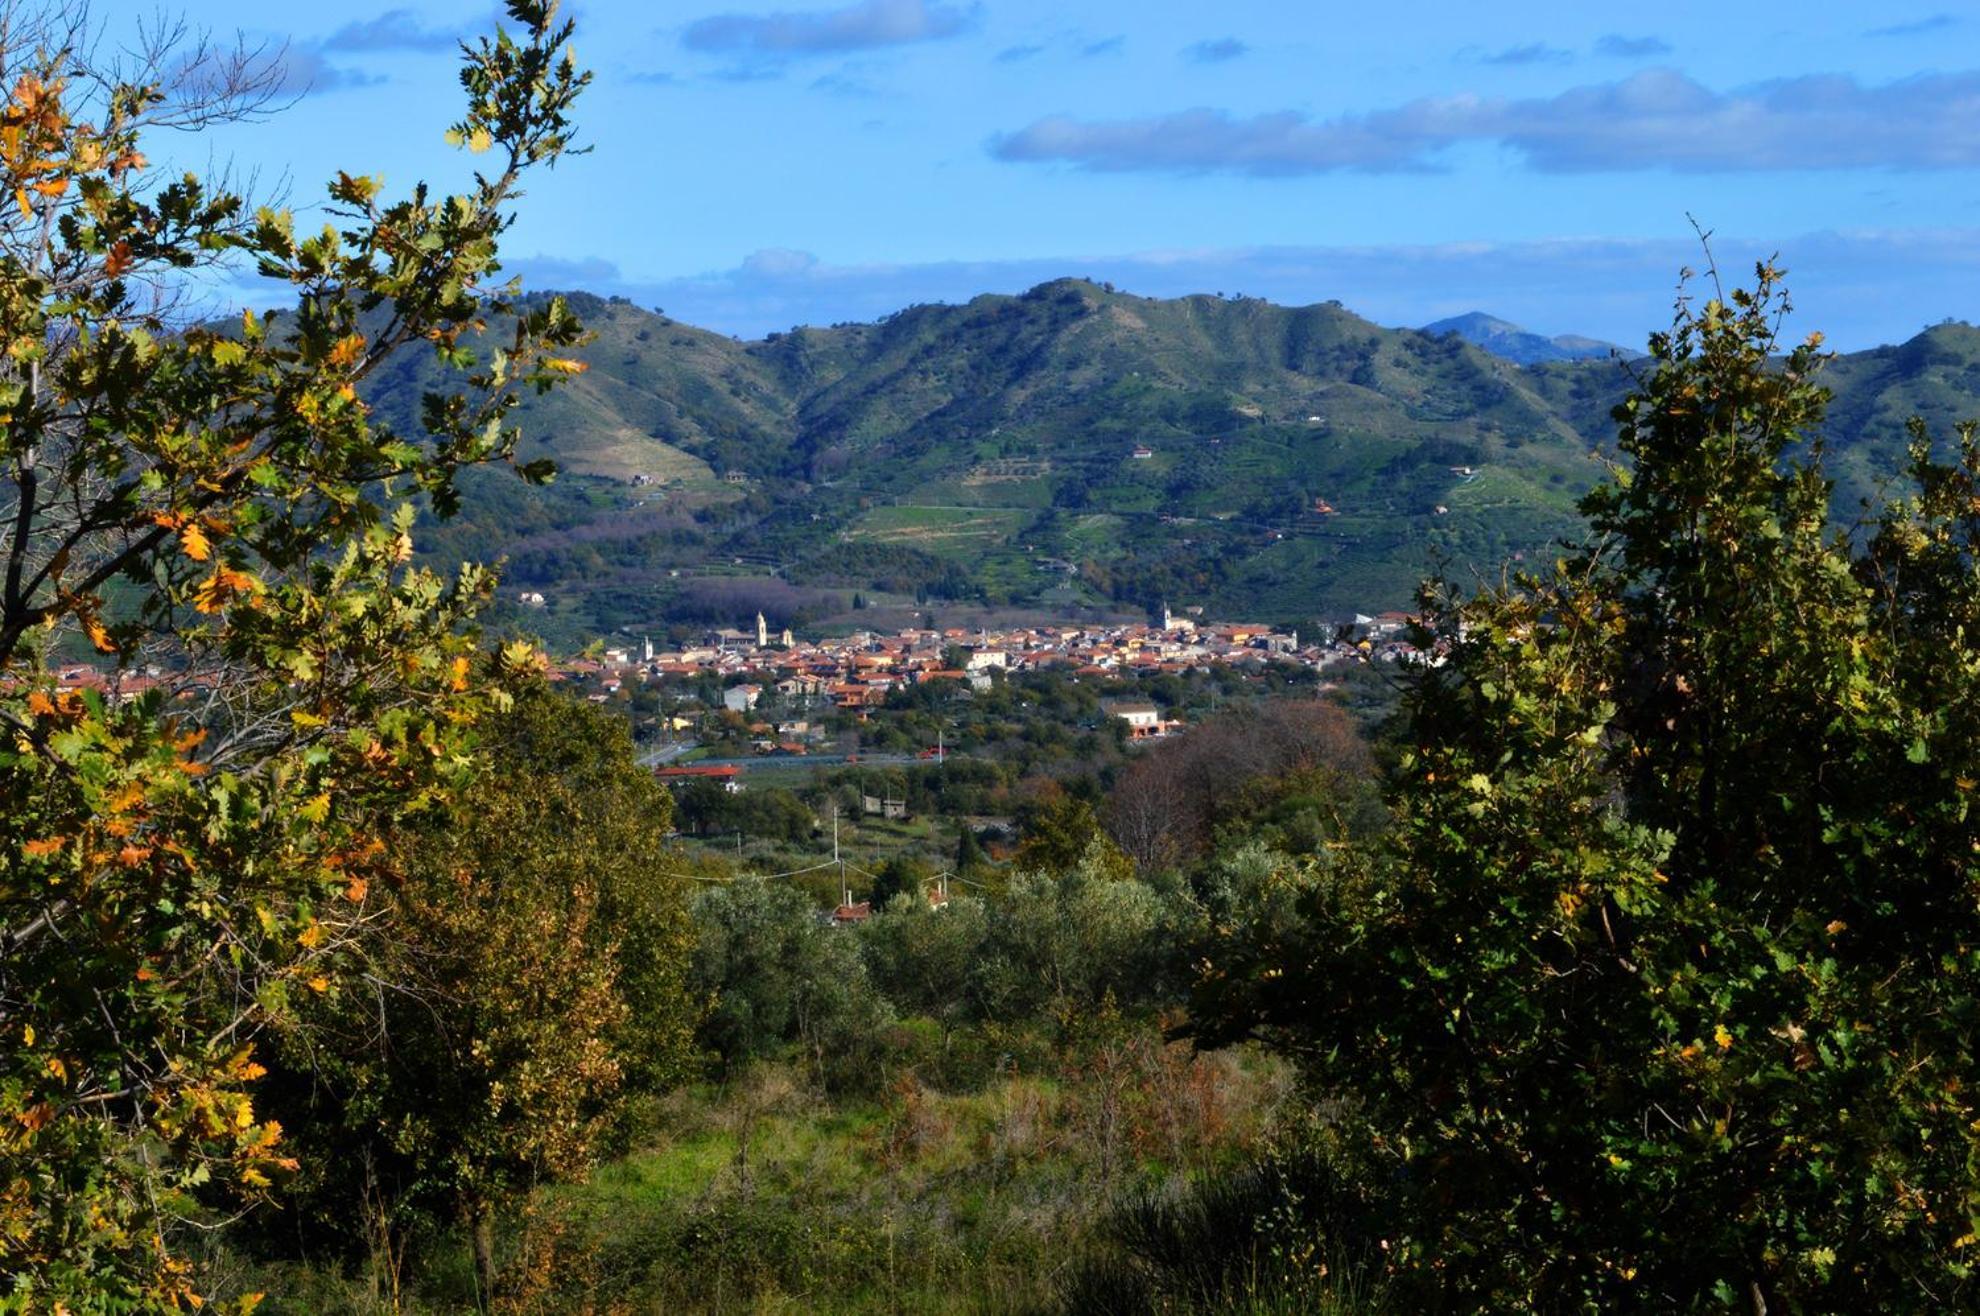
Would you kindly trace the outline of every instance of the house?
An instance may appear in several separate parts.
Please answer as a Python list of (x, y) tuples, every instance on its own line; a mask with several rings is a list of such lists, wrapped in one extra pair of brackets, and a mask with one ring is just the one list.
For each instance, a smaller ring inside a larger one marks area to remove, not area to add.
[(753, 710), (761, 697), (762, 691), (759, 686), (744, 684), (728, 688), (723, 693), (722, 703), (725, 709), (739, 713)]
[(1159, 707), (1152, 702), (1143, 700), (1103, 699), (1101, 703), (1103, 713), (1126, 722), (1131, 739), (1143, 739), (1161, 735), (1164, 726)]
[(1147, 460), (1153, 457), (1153, 450), (1146, 445), (1138, 444), (1131, 451), (1131, 459), (1138, 460)]
[(872, 914), (871, 901), (841, 903), (831, 914), (831, 923), (840, 926), (868, 921)]
[(713, 780), (727, 792), (732, 794), (739, 793), (742, 788), (740, 781), (743, 769), (736, 766), (709, 766), (689, 765), (656, 769), (656, 777), (670, 785), (696, 780)]

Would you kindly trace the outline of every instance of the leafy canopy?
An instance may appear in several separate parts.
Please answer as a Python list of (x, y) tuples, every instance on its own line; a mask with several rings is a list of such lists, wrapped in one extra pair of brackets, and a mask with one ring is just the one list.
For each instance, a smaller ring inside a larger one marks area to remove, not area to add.
[(1616, 415), (1627, 465), (1583, 502), (1590, 533), (1546, 575), (1521, 575), (1470, 600), (1428, 591), (1423, 638), (1442, 658), (1415, 675), (1407, 706), (1410, 743), (1391, 784), (1398, 825), (1388, 850), (1335, 859), (1307, 887), (1305, 919), (1260, 944), (1228, 937), (1205, 965), (1200, 1004), (1226, 1031), (1265, 1030), (1306, 1057), (1317, 1080), (1345, 1097), (1392, 1213), (1388, 1256), (1401, 1288), (1461, 1309), (1949, 1309), (1970, 1305), (1980, 1198), (1972, 1027), (1980, 1016), (1980, 835), (1972, 805), (1980, 770), (1980, 443), (1967, 427), (1947, 461), (1914, 430), (1911, 497), (1891, 501), (1859, 538), (1831, 525), (1819, 451), (1802, 447), (1824, 412), (1819, 339), (1780, 352), (1778, 271), (1761, 266), (1753, 291), (1681, 306), (1672, 331), (1652, 337), (1650, 371)]
[[(218, 1179), (254, 1193), (291, 1169), (280, 1128), (255, 1110), (256, 1035), (297, 1001), (328, 992), (397, 865), (377, 837), (385, 824), (436, 805), (472, 766), (472, 726), (500, 692), (472, 678), (465, 624), (490, 588), (490, 574), (470, 565), (448, 580), (410, 567), (413, 495), (450, 510), (458, 468), (511, 455), (516, 386), (545, 387), (580, 368), (562, 355), (581, 331), (558, 301), (517, 308), (495, 257), (523, 176), (571, 149), (569, 110), (585, 84), (551, 0), (508, 0), (508, 30), (463, 49), (465, 112), (452, 137), (482, 165), (463, 193), (387, 199), (381, 180), (342, 173), (327, 187), (333, 223), (301, 235), (289, 210), (257, 208), (213, 178), (161, 175), (144, 156), (147, 133), (257, 115), (274, 92), (276, 71), (249, 58), (153, 43), (133, 71), (103, 67), (79, 10), (9, 11), (0, 46), (0, 617), (0, 1276), (0, 1303), (83, 1311), (175, 1308), (199, 1297), (174, 1241), (202, 1186)], [(423, 399), (421, 435), (398, 434), (369, 413), (358, 387), (391, 354), (423, 344), (458, 376)], [(248, 267), (287, 288), (293, 309), (219, 329), (186, 323), (184, 307), (202, 270)], [(116, 669), (107, 691), (57, 684), (58, 659), (82, 649)], [(514, 315), (514, 330), (490, 351), (463, 345), (493, 317)], [(515, 648), (501, 670), (528, 667), (531, 653)]]

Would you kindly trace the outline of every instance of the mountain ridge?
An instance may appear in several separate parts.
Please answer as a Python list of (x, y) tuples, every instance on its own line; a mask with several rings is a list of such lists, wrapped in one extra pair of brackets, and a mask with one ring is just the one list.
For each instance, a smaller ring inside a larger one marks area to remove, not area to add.
[[(851, 595), (906, 607), (1140, 608), (1164, 599), (1228, 615), (1291, 621), (1402, 605), (1435, 560), (1462, 574), (1540, 552), (1576, 526), (1575, 500), (1603, 474), (1611, 408), (1630, 387), (1626, 364), (1606, 358), (1516, 364), (1454, 335), (1382, 327), (1333, 302), (1286, 308), (1254, 298), (1144, 298), (1085, 280), (1057, 279), (1022, 293), (906, 308), (877, 322), (798, 329), (741, 342), (614, 299), (571, 295), (593, 332), (583, 377), (520, 408), (525, 456), (550, 456), (565, 474), (550, 489), (528, 489), (488, 471), (470, 474), (465, 515), (421, 530), (430, 560), (507, 558), (507, 580), (549, 598), (549, 608), (509, 619), (565, 638), (764, 608), (777, 621), (850, 621)], [(1980, 330), (1941, 325), (1906, 343), (1838, 358), (1829, 450), (1845, 506), (1898, 466), (1906, 407), (1936, 420), (1980, 412)], [(383, 415), (404, 420), (434, 374), (428, 361), (395, 361), (370, 396)]]
[(1489, 352), (1521, 365), (1531, 365), (1551, 361), (1598, 359), (1625, 354), (1620, 346), (1583, 335), (1567, 334), (1547, 337), (1483, 311), (1474, 311), (1438, 320), (1421, 327), (1420, 331), (1435, 336), (1453, 334)]

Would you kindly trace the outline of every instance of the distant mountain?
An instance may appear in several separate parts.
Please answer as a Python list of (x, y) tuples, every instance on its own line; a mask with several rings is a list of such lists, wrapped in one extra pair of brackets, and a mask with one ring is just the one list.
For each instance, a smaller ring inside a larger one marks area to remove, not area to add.
[[(1401, 606), (1430, 566), (1491, 572), (1512, 555), (1540, 556), (1576, 525), (1575, 501), (1603, 472), (1595, 452), (1614, 437), (1608, 411), (1630, 386), (1626, 367), (1608, 359), (1555, 359), (1524, 368), (1453, 333), (1384, 329), (1332, 303), (1291, 309), (1254, 299), (1144, 299), (1088, 282), (1062, 279), (1017, 295), (909, 308), (876, 323), (801, 329), (745, 343), (616, 300), (571, 296), (592, 331), (587, 374), (521, 408), (526, 456), (551, 456), (564, 474), (541, 490), (494, 471), (469, 473), (465, 515), (420, 532), (430, 560), (506, 558), (508, 591), (543, 592), (550, 604), (515, 620), (558, 640), (689, 619), (814, 621), (845, 612), (855, 591), (871, 604), (942, 609), (965, 603), (1056, 611), (1200, 605), (1214, 615), (1290, 621)], [(1903, 414), (1980, 415), (1980, 330), (1944, 325), (1904, 345), (1838, 359), (1829, 452), (1846, 500), (1899, 466)], [(397, 360), (371, 397), (383, 414), (408, 422), (431, 372), (429, 356)]]
[(1541, 336), (1512, 323), (1475, 310), (1466, 314), (1439, 320), (1423, 327), (1422, 332), (1435, 336), (1452, 334), (1495, 355), (1522, 365), (1586, 359), (1604, 359), (1623, 350), (1612, 344), (1580, 335)]

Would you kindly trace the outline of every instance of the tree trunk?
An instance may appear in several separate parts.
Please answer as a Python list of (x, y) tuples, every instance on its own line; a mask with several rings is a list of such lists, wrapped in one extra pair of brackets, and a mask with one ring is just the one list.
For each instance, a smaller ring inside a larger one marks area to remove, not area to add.
[(479, 1303), (484, 1311), (492, 1304), (496, 1275), (492, 1221), (492, 1212), (483, 1204), (474, 1208), (470, 1218), (470, 1232)]

